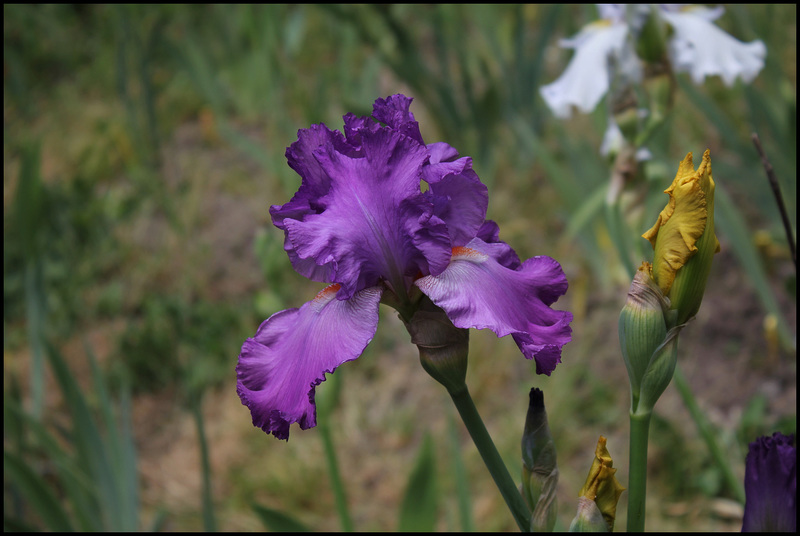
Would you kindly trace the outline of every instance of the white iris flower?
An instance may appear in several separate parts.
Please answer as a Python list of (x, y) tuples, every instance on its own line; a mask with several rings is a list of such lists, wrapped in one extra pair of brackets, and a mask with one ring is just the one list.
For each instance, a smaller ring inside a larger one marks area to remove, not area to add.
[(720, 7), (713, 9), (696, 6), (676, 12), (662, 10), (661, 15), (672, 27), (675, 33), (669, 44), (671, 60), (676, 71), (689, 73), (695, 84), (701, 84), (707, 76), (719, 75), (727, 86), (731, 87), (739, 76), (746, 83), (751, 82), (763, 68), (766, 48), (763, 42), (759, 40), (748, 43), (741, 42), (712, 24), (725, 11)]
[[(624, 5), (598, 5), (602, 19), (585, 26), (574, 38), (561, 40), (561, 47), (575, 49), (575, 54), (562, 75), (555, 82), (539, 88), (543, 98), (557, 117), (568, 118), (574, 106), (584, 113), (591, 112), (608, 91), (613, 76), (620, 76), (630, 82), (637, 82), (641, 74), (641, 62), (635, 55), (629, 34), (636, 34), (643, 19), (642, 6), (636, 6), (626, 22)], [(656, 12), (674, 29), (668, 47), (673, 68), (678, 72), (687, 72), (696, 84), (702, 83), (706, 76), (718, 75), (729, 87), (740, 77), (746, 83), (752, 81), (764, 66), (766, 46), (759, 40), (744, 44), (712, 24), (724, 11), (722, 7), (711, 9), (699, 6), (660, 5)]]

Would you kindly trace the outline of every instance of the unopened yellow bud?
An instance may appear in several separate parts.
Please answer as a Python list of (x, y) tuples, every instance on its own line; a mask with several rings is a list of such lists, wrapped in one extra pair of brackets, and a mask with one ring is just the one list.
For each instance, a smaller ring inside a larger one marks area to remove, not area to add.
[(691, 153), (680, 163), (678, 172), (671, 186), (665, 191), (670, 197), (667, 205), (660, 214), (654, 226), (642, 235), (652, 243), (654, 250), (652, 269), (653, 279), (669, 299), (671, 308), (677, 310), (677, 324), (683, 324), (697, 313), (702, 299), (714, 254), (719, 251), (720, 246), (714, 232), (714, 183), (711, 172), (710, 152), (706, 149), (700, 166), (695, 172)]
[(594, 460), (585, 483), (579, 495), (595, 502), (607, 525), (609, 531), (613, 531), (615, 520), (617, 503), (622, 493), (625, 489), (615, 477), (616, 469), (613, 468), (613, 461), (606, 445), (606, 437), (600, 436), (596, 447)]

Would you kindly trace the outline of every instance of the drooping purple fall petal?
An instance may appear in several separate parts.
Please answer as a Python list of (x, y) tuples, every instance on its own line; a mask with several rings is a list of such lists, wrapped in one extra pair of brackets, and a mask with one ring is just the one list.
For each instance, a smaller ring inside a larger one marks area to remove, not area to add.
[(491, 329), (499, 336), (512, 335), (526, 358), (536, 360), (537, 372), (549, 375), (560, 360), (561, 347), (570, 340), (572, 315), (568, 312), (553, 310), (549, 306), (567, 291), (567, 282), (559, 264), (553, 259), (543, 256), (527, 259), (516, 271), (505, 267), (497, 260), (508, 253), (503, 244), (488, 244), (477, 237), (463, 247), (454, 248), (452, 259), (446, 270), (437, 276), (427, 276), (416, 281), (416, 285), (438, 306), (442, 308), (457, 328)]
[(377, 326), (381, 289), (376, 287), (365, 289), (355, 294), (348, 300), (338, 300), (335, 296), (339, 285), (331, 285), (319, 293), (315, 298), (298, 309), (284, 310), (273, 315), (260, 326), (255, 336), (246, 340), (239, 355), (237, 391), (242, 401), (251, 411), (254, 425), (282, 440), (288, 438), (290, 424), (296, 422), (304, 429), (316, 426), (316, 412), (314, 404), (315, 387), (325, 379), (325, 373), (331, 373), (344, 362), (356, 359), (374, 336)]

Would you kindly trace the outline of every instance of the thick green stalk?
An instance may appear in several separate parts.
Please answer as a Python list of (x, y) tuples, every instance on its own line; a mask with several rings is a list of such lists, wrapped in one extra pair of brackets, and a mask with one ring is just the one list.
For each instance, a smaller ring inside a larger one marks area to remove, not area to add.
[(531, 514), (499, 453), (496, 448), (475, 406), (466, 386), (456, 391), (448, 391), (465, 425), (483, 460), (521, 531), (530, 532), (530, 520)]
[(647, 468), (647, 459), (648, 441), (651, 412), (643, 414), (630, 413), (630, 435), (628, 503), (627, 532), (643, 532), (645, 524)]
[(716, 464), (722, 472), (727, 486), (735, 494), (735, 498), (744, 504), (745, 494), (742, 481), (733, 473), (728, 459), (724, 454), (718, 443), (712, 426), (698, 405), (689, 385), (680, 368), (676, 367), (674, 374), (674, 381), (679, 393), (707, 446)]

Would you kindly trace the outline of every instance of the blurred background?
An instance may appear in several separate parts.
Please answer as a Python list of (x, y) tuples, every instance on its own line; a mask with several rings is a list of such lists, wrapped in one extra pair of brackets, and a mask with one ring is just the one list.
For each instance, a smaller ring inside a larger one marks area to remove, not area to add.
[[(796, 429), (796, 273), (776, 204), (750, 135), (757, 132), (783, 189), (792, 226), (796, 226), (796, 5), (730, 5), (717, 25), (744, 42), (760, 39), (767, 45), (766, 65), (754, 82), (728, 88), (716, 77), (699, 87), (680, 74), (671, 117), (647, 145), (653, 156), (621, 199), (631, 246), (625, 263), (612, 243), (603, 208), (611, 168), (599, 150), (607, 122), (605, 107), (561, 121), (546, 108), (538, 88), (558, 78), (572, 54), (557, 44), (597, 17), (595, 6), (130, 6), (4, 5), (4, 529), (107, 530), (260, 530), (298, 521), (315, 530), (340, 529), (324, 443), (333, 443), (355, 529), (396, 530), (410, 490), (424, 487), (425, 504), (411, 508), (434, 530), (515, 530), (515, 525), (441, 386), (426, 376), (395, 312), (383, 309), (377, 335), (364, 354), (318, 388), (320, 427), (303, 432), (294, 425), (287, 443), (255, 429), (235, 392), (235, 367), (240, 346), (272, 312), (302, 305), (322, 288), (293, 272), (267, 208), (290, 200), (300, 179), (285, 163), (284, 152), (299, 130), (319, 121), (337, 130), (346, 112), (369, 115), (374, 99), (401, 92), (414, 98), (412, 108), (427, 142), (446, 141), (467, 156), (490, 191), (489, 215), (521, 258), (548, 254), (562, 263), (571, 287), (555, 307), (574, 311), (573, 337), (552, 377), (537, 376), (510, 339), (472, 330), (468, 386), (512, 474), (519, 480), (521, 434), (531, 386), (543, 389), (560, 461), (560, 528), (570, 523), (600, 434), (606, 436), (622, 484), (627, 482), (629, 386), (617, 339), (617, 318), (631, 280), (624, 265), (652, 259), (650, 245), (638, 236), (650, 227), (668, 198), (664, 193), (685, 153), (711, 150), (717, 193), (717, 234), (721, 243), (700, 313), (682, 336), (678, 362), (706, 422), (699, 425), (673, 384), (658, 403), (651, 433), (648, 530), (740, 530), (741, 488), (747, 444), (757, 436)], [(726, 463), (711, 454), (704, 437), (713, 435)], [(622, 494), (616, 530), (624, 530), (627, 496)]]

